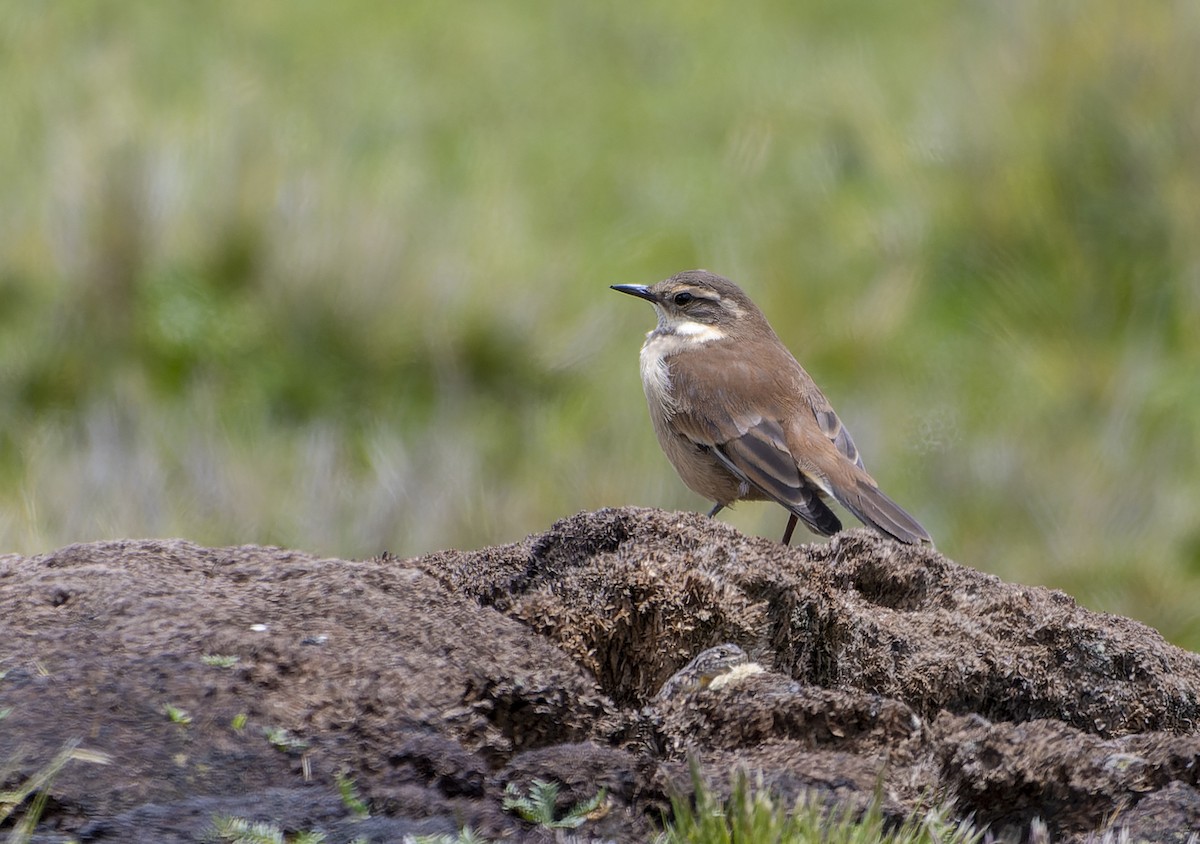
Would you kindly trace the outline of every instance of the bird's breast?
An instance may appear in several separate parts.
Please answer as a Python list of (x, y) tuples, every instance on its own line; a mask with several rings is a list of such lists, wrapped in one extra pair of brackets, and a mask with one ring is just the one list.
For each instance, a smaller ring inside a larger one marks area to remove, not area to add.
[(723, 504), (742, 498), (755, 497), (756, 493), (727, 470), (710, 452), (680, 432), (673, 422), (678, 406), (670, 363), (682, 352), (698, 345), (694, 339), (673, 334), (651, 332), (641, 350), (640, 359), (642, 381), (655, 433), (662, 449), (686, 485), (705, 498)]
[(668, 359), (675, 355), (698, 349), (709, 343), (728, 338), (726, 332), (718, 327), (690, 321), (678, 321), (660, 326), (648, 333), (640, 354), (641, 375), (647, 398), (652, 404), (661, 403), (666, 415), (672, 415), (675, 406)]
[(640, 352), (640, 369), (642, 381), (647, 400), (650, 404), (652, 415), (658, 415), (655, 408), (661, 408), (660, 412), (668, 416), (672, 414), (675, 406), (667, 358), (673, 349), (671, 343), (664, 341), (668, 335), (656, 335), (652, 334), (648, 336)]

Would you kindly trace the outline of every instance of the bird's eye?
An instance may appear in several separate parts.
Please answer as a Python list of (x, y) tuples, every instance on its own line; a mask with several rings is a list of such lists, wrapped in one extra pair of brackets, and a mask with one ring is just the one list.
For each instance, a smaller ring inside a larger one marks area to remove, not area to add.
[(676, 294), (673, 298), (674, 303), (678, 306), (683, 306), (691, 302), (694, 298), (693, 294), (685, 291)]

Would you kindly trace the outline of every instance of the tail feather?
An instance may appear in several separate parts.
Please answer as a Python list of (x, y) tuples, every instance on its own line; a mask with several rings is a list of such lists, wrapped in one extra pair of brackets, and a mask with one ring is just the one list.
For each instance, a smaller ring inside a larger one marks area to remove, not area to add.
[(899, 541), (910, 544), (933, 543), (932, 538), (916, 519), (874, 485), (859, 477), (853, 490), (833, 489), (834, 494), (838, 501), (862, 522)]
[(836, 515), (813, 488), (803, 485), (790, 501), (776, 500), (792, 513), (799, 517), (813, 532), (823, 536), (832, 536), (842, 530), (842, 524)]

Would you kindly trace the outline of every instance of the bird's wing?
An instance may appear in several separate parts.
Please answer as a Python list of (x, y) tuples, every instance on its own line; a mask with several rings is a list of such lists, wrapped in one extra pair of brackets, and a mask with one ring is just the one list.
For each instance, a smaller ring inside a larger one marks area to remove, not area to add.
[(799, 469), (795, 460), (787, 450), (781, 425), (773, 420), (763, 420), (748, 429), (745, 434), (712, 446), (711, 451), (736, 477), (754, 487), (798, 516), (813, 530), (821, 535), (830, 536), (842, 530), (841, 522), (822, 500), (818, 490)]
[[(821, 499), (822, 493), (838, 500), (863, 523), (907, 543), (932, 542), (927, 532), (912, 516), (884, 494), (867, 471), (853, 439), (823, 394), (800, 365), (791, 359), (782, 371), (772, 371), (723, 343), (708, 344), (701, 378), (686, 361), (676, 358), (668, 362), (676, 408), (670, 425), (699, 446), (708, 448), (734, 475), (793, 512), (817, 532), (828, 536), (841, 530), (841, 523)], [(769, 396), (793, 398), (770, 400)]]
[[(842, 526), (837, 517), (821, 499), (821, 492), (833, 494), (822, 476), (812, 477), (803, 470), (789, 448), (780, 413), (764, 413), (746, 400), (749, 395), (776, 395), (781, 386), (765, 379), (760, 368), (749, 364), (739, 355), (718, 354), (707, 359), (718, 364), (714, 369), (706, 368), (703, 378), (695, 377), (687, 365), (669, 364), (676, 409), (670, 423), (678, 433), (711, 452), (734, 476), (797, 515), (818, 534), (831, 535), (840, 531)], [(720, 352), (714, 344), (710, 349)]]
[(833, 444), (838, 451), (861, 469), (865, 468), (860, 454), (848, 430), (843, 424), (824, 395), (809, 378), (808, 382), (810, 389), (804, 391), (803, 396), (821, 431)]

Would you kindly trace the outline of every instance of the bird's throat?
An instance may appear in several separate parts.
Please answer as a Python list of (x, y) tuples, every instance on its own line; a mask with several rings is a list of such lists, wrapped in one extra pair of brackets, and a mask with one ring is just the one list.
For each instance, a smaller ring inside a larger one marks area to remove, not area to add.
[(720, 327), (691, 320), (679, 320), (681, 321), (660, 322), (658, 326), (647, 335), (646, 345), (657, 344), (663, 349), (662, 354), (671, 354), (684, 349), (727, 338), (727, 332)]

